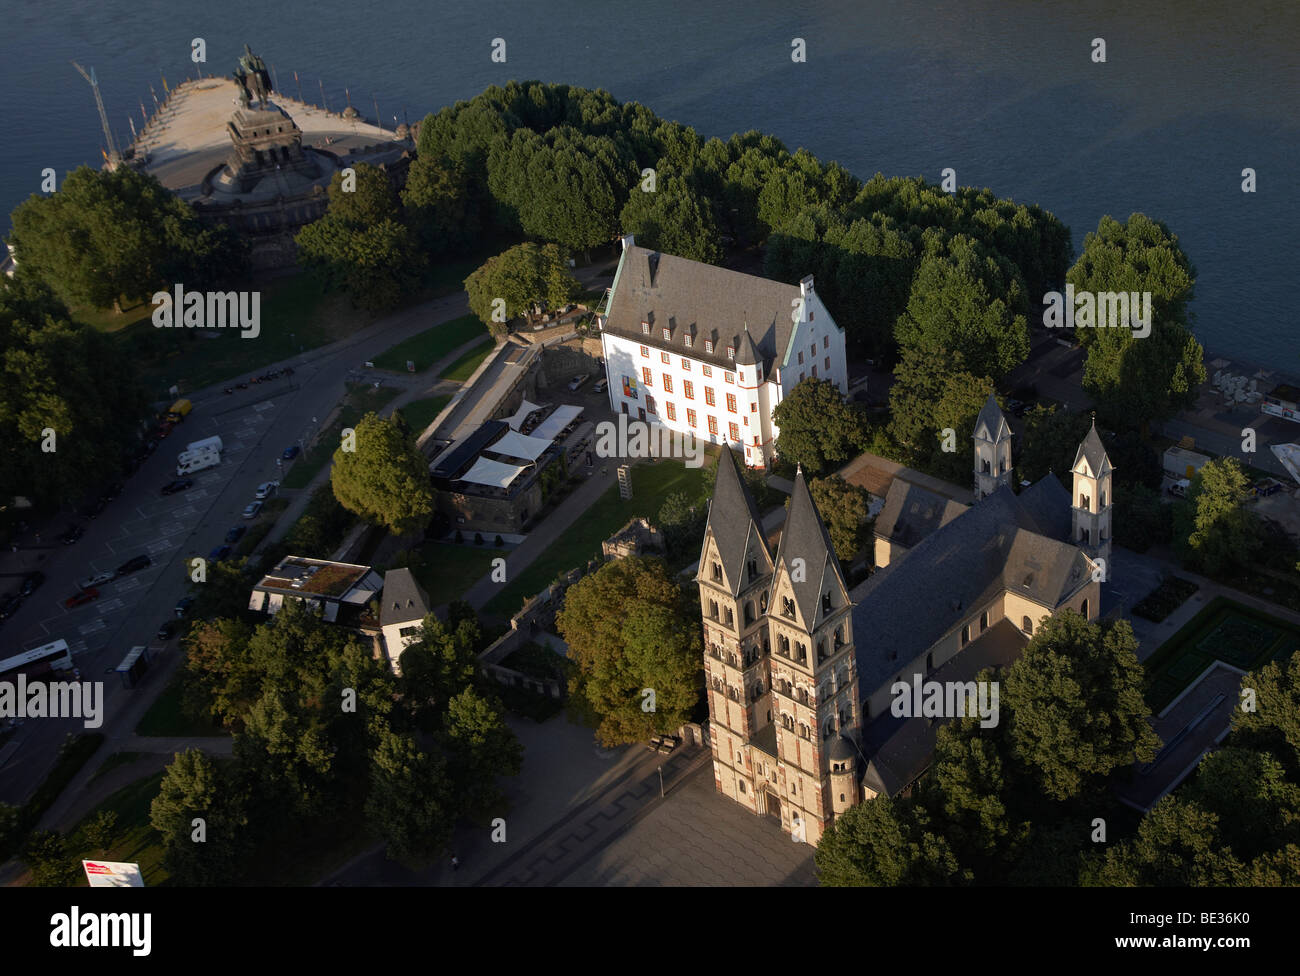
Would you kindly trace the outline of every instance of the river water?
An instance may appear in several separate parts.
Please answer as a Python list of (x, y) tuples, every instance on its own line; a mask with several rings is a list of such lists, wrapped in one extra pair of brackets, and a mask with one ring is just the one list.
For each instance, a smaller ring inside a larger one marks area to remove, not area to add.
[[(111, 124), (124, 143), (161, 86), (193, 71), (191, 39), (206, 41), (206, 72), (229, 73), (246, 41), (274, 67), (279, 87), (337, 110), (350, 101), (368, 117), (411, 119), (512, 77), (597, 86), (713, 136), (758, 128), (841, 164), (859, 176), (921, 174), (934, 181), (950, 166), (960, 182), (1052, 210), (1071, 227), (1077, 249), (1101, 216), (1142, 211), (1169, 224), (1198, 269), (1195, 330), (1207, 348), (1297, 372), (1300, 343), (1291, 297), (1297, 280), (1291, 244), (1300, 216), (1295, 185), (1300, 172), (1300, 3), (1284, 0), (1232, 3), (1198, 0), (1085, 0), (1067, 5), (1026, 0), (910, 2), (658, 0), (654, 5), (563, 0), (532, 4), (486, 0), (460, 4), (319, 0), (310, 4), (181, 0), (59, 0), (45, 4), (7, 4), (0, 16), (0, 78), (7, 100), (1, 118), (0, 204), (5, 213), (39, 186), (42, 167), (65, 170), (99, 160), (103, 141), (92, 94), (69, 61), (97, 71)], [(1257, 193), (1241, 192), (1243, 168), (1257, 171)], [(506, 64), (490, 60), (494, 37), (506, 41)], [(791, 61), (793, 38), (806, 42), (806, 63)], [(1094, 37), (1106, 42), (1106, 63), (1092, 61)]]

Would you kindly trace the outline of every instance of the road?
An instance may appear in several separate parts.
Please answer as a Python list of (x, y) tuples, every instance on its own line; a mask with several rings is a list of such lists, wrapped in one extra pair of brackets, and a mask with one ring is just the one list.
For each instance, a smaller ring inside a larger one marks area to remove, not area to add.
[[(343, 395), (349, 377), (396, 343), (469, 312), (466, 294), (460, 292), (401, 310), (338, 342), (259, 369), (260, 373), (291, 365), (294, 375), (225, 395), (229, 380), (189, 395), (195, 408), (125, 485), (124, 490), (87, 528), (84, 538), (72, 546), (61, 546), (55, 538), (70, 522), (66, 514), (33, 529), (18, 553), (0, 553), (0, 593), (14, 589), (24, 573), (40, 568), (47, 581), (0, 630), (0, 652), (13, 653), (61, 637), (68, 640), (84, 680), (104, 680), (104, 733), (110, 741), (132, 731), (118, 726), (125, 705), (138, 695), (121, 687), (116, 675), (106, 675), (134, 645), (161, 646), (155, 635), (162, 621), (174, 618), (174, 604), (188, 592), (187, 560), (220, 546), (229, 527), (253, 524), (239, 518), (259, 483), (279, 477), (276, 461), (284, 447), (313, 435)], [(83, 730), (76, 719), (28, 720), (11, 738), (18, 746), (0, 768), (0, 802), (23, 803), (48, 772), (66, 735)], [(159, 487), (174, 477), (175, 456), (187, 442), (219, 433), (225, 445), (221, 466), (194, 474), (195, 487), (164, 499)], [(152, 567), (101, 588), (101, 600), (70, 612), (62, 603), (77, 587), (77, 581), (99, 570), (111, 570), (140, 552), (152, 556)], [(578, 271), (579, 280), (588, 286), (608, 262), (604, 259)], [(434, 364), (423, 376), (434, 378), (445, 363)], [(163, 686), (150, 683), (147, 693), (155, 696)], [(401, 377), (395, 382), (406, 386), (413, 378)]]

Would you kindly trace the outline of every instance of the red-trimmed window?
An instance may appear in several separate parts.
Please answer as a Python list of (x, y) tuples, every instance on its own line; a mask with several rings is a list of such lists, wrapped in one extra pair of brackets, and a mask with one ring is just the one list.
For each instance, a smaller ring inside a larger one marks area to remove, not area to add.
[(734, 374), (730, 372), (726, 372), (724, 375), (725, 382), (728, 384), (734, 384), (735, 379)]
[(687, 399), (694, 400), (694, 394), (693, 383), (687, 379), (684, 383), (684, 394)]
[(657, 413), (654, 397), (647, 395), (646, 400), (646, 408), (648, 413), (653, 415)]
[(640, 353), (643, 358), (649, 358), (648, 346), (644, 345), (640, 345)]
[(646, 387), (652, 387), (652, 374), (649, 367), (642, 367), (643, 378), (643, 382)]
[(738, 426), (734, 423), (729, 423), (729, 438), (731, 442), (739, 442), (740, 439)]
[(670, 375), (664, 372), (663, 377), (663, 387), (666, 393), (670, 394), (673, 392), (672, 379)]
[(696, 427), (697, 425), (696, 410), (687, 407), (687, 422), (690, 427)]
[(737, 412), (737, 402), (734, 394), (728, 393), (726, 396), (727, 408), (729, 412), (733, 413)]
[(717, 418), (713, 416), (708, 416), (708, 428), (711, 435), (718, 435), (718, 425)]
[(661, 352), (661, 362), (664, 364), (670, 364), (670, 358), (669, 354), (665, 352)]
[(702, 367), (703, 376), (707, 377), (712, 377), (712, 370), (710, 365), (704, 364)]
[(683, 371), (691, 371), (691, 361), (685, 357), (681, 357), (681, 367)]
[(670, 401), (666, 403), (667, 416), (669, 420), (675, 422), (677, 418), (675, 406), (673, 402)]
[(715, 393), (713, 387), (705, 387), (705, 400), (707, 405), (712, 406), (716, 406)]
[(648, 321), (643, 320), (641, 324), (642, 333), (648, 335), (650, 331), (650, 326)]

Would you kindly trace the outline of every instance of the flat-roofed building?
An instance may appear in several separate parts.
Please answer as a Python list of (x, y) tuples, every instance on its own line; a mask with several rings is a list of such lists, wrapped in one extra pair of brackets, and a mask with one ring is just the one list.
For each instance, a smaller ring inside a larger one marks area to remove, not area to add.
[(300, 600), (318, 608), (327, 622), (337, 622), (342, 609), (348, 607), (365, 608), (383, 589), (382, 577), (369, 566), (294, 556), (287, 556), (265, 574), (252, 591), (248, 606), (250, 610), (275, 614), (284, 604), (285, 600)]

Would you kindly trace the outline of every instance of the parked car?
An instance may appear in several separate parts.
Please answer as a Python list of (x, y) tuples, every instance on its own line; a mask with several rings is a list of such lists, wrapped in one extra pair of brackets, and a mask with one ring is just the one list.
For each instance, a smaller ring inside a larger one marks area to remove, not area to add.
[(45, 582), (46, 577), (44, 573), (39, 571), (34, 571), (25, 576), (21, 585), (20, 593), (24, 597), (29, 596)]
[(253, 519), (259, 514), (263, 506), (263, 502), (259, 501), (255, 501), (248, 504), (243, 510), (242, 517), (246, 519)]
[(165, 496), (173, 494), (180, 491), (186, 490), (194, 484), (193, 479), (175, 479), (162, 487), (161, 494)]
[(568, 385), (568, 389), (571, 391), (577, 391), (590, 378), (590, 374), (584, 373), (576, 376), (571, 379)]
[(148, 567), (152, 565), (152, 558), (144, 553), (130, 559), (117, 568), (116, 572), (116, 576), (124, 576)]
[(225, 540), (228, 543), (235, 543), (239, 541), (247, 531), (246, 527), (242, 526), (237, 526), (232, 528), (226, 533)]
[(91, 576), (83, 580), (78, 583), (79, 588), (83, 590), (94, 588), (107, 583), (112, 582), (115, 578), (115, 574), (110, 572), (103, 572)]
[(1171, 495), (1181, 498), (1185, 498), (1187, 490), (1190, 488), (1190, 480), (1185, 478), (1172, 482), (1168, 490)]
[(178, 601), (174, 608), (176, 617), (182, 618), (194, 602), (194, 598), (187, 596)]
[(298, 456), (300, 452), (300, 448), (296, 445), (292, 445), (284, 450), (281, 456), (283, 460), (292, 460)]
[(64, 545), (70, 545), (76, 543), (84, 534), (84, 526), (78, 523), (71, 526), (65, 531), (61, 537)]
[(608, 385), (608, 380), (605, 378), (600, 378), (593, 387), (593, 392), (597, 394), (603, 394), (606, 392)]
[(1256, 496), (1263, 497), (1269, 496), (1281, 490), (1283, 486), (1281, 482), (1272, 478), (1266, 478), (1256, 483), (1253, 487), (1254, 492)]
[(278, 481), (269, 481), (263, 483), (258, 486), (255, 492), (255, 498), (260, 500), (268, 498), (275, 494), (280, 484)]
[(167, 640), (171, 638), (176, 634), (177, 626), (173, 621), (167, 621), (160, 626), (156, 634), (157, 639), (162, 640)]
[(211, 550), (208, 557), (211, 562), (219, 562), (229, 556), (232, 550), (230, 546), (223, 544)]
[(98, 589), (94, 587), (82, 590), (70, 597), (65, 602), (65, 608), (72, 609), (81, 606), (99, 598), (100, 594)]
[(23, 596), (18, 594), (12, 594), (0, 602), (0, 620), (6, 619), (18, 610), (24, 602)]

